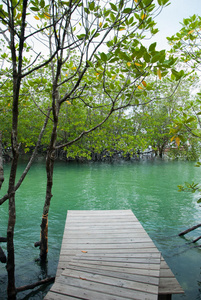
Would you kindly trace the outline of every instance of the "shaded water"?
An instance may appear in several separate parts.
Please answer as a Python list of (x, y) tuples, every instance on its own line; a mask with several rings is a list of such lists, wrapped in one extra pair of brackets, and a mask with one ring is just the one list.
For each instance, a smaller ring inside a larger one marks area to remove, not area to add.
[[(189, 249), (188, 241), (201, 234), (199, 229), (187, 236), (188, 240), (178, 237), (177, 234), (184, 229), (200, 222), (200, 208), (196, 201), (197, 194), (177, 193), (177, 185), (187, 181), (192, 181), (200, 178), (200, 169), (194, 167), (194, 163), (188, 162), (142, 161), (143, 162), (106, 164), (107, 163), (75, 164), (56, 163), (55, 167), (53, 195), (49, 217), (49, 243), (48, 264), (41, 269), (36, 260), (40, 251), (32, 245), (39, 240), (42, 211), (45, 196), (46, 176), (44, 163), (35, 163), (24, 182), (16, 194), (16, 201), (17, 219), (15, 233), (16, 271), (16, 287), (32, 283), (48, 276), (55, 276), (67, 210), (131, 209), (147, 231), (161, 252), (185, 291), (185, 295), (174, 295), (172, 300), (183, 299), (188, 300), (201, 299), (201, 251), (197, 248)], [(18, 299), (42, 299), (49, 289), (51, 285), (37, 288), (32, 291), (28, 291), (18, 294)], [(0, 207), (0, 236), (6, 236), (8, 207), (6, 203)], [(0, 299), (6, 299), (6, 272), (5, 265), (0, 264)], [(5, 175), (6, 179), (0, 195), (3, 195), (7, 188), (9, 169), (8, 164), (5, 168)], [(24, 166), (23, 162), (19, 167), (18, 174), (22, 172)], [(6, 251), (6, 245), (2, 243), (1, 245)]]

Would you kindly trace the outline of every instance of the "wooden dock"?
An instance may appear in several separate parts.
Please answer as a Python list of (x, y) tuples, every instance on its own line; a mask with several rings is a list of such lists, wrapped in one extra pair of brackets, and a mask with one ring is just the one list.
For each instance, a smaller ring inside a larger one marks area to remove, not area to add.
[(171, 299), (171, 294), (182, 293), (184, 292), (153, 242), (131, 210), (116, 210), (102, 211), (68, 211), (63, 238), (56, 278), (55, 282), (44, 299), (48, 300), (79, 299), (104, 300), (151, 299)]

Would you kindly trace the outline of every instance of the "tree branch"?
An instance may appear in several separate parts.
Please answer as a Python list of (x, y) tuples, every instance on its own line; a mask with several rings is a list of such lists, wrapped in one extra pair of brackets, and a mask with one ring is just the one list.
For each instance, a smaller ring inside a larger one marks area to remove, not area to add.
[(109, 112), (105, 118), (104, 118), (102, 122), (101, 122), (95, 126), (86, 131), (83, 131), (78, 137), (73, 140), (63, 144), (56, 147), (55, 148), (55, 149), (59, 149), (69, 146), (79, 140), (85, 135), (95, 130), (99, 127), (100, 127), (107, 121), (110, 116), (114, 111), (114, 107), (112, 106), (111, 110)]
[[(37, 143), (30, 159), (25, 169), (16, 185), (15, 184), (14, 190), (16, 191), (20, 186), (27, 174), (32, 164), (37, 153), (38, 148), (41, 142), (42, 137), (43, 135), (48, 122), (51, 110), (49, 107), (47, 115), (40, 133), (38, 139)], [(0, 200), (0, 205), (2, 205), (8, 198), (9, 196), (7, 192)]]

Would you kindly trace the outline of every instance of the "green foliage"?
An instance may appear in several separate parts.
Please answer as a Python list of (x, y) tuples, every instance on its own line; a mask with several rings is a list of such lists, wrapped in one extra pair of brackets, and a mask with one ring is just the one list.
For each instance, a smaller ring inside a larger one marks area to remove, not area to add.
[(188, 18), (184, 19), (183, 20), (182, 27), (180, 31), (175, 35), (171, 37), (167, 38), (171, 46), (171, 53), (175, 53), (180, 55), (179, 59), (180, 59), (182, 63), (187, 64), (193, 69), (196, 70), (201, 61), (200, 59), (201, 55), (200, 44), (200, 33), (201, 21), (201, 17), (197, 15), (194, 15)]
[[(60, 96), (60, 103), (57, 145), (65, 144), (79, 137), (82, 133), (99, 124), (110, 114), (111, 108), (114, 116), (103, 125), (103, 130), (99, 129), (95, 132), (91, 132), (88, 138), (84, 137), (74, 146), (70, 145), (74, 157), (80, 153), (87, 156), (94, 149), (99, 153), (105, 149), (135, 153), (137, 148), (144, 149), (149, 145), (160, 148), (163, 143), (167, 145), (169, 138), (169, 120), (161, 107), (155, 111), (149, 108), (140, 110), (139, 107), (154, 99), (154, 89), (160, 90), (159, 85), (154, 84), (154, 80), (159, 78), (161, 82), (165, 76), (172, 74), (172, 80), (178, 80), (185, 75), (182, 71), (175, 71), (176, 59), (172, 56), (167, 56), (165, 50), (158, 51), (156, 43), (151, 44), (148, 50), (142, 43), (145, 31), (155, 35), (157, 29), (153, 17), (157, 6), (148, 0), (144, 0), (137, 3), (133, 1), (132, 5), (122, 0), (115, 3), (109, 1), (107, 5), (92, 0), (86, 4), (82, 1), (73, 1), (70, 8), (70, 1), (60, 1), (52, 6), (43, 0), (33, 0), (28, 3), (29, 10), (26, 17), (37, 25), (30, 27), (29, 31), (25, 31), (27, 41), (23, 45), (25, 53), (23, 57), (23, 80), (21, 86), (19, 102), (19, 123), (18, 138), (25, 152), (35, 145), (48, 107), (55, 108), (52, 98), (53, 87), (52, 73), (56, 74), (57, 70), (56, 64), (60, 58), (62, 62), (57, 91)], [(6, 96), (1, 103), (1, 108), (5, 113), (5, 118), (1, 120), (5, 145), (10, 145), (9, 139), (12, 110), (12, 101), (8, 100), (12, 95), (13, 84), (6, 79), (12, 75), (12, 70), (6, 67), (3, 71), (1, 96)], [(37, 32), (37, 39), (48, 45), (52, 45), (52, 52), (56, 50), (56, 45), (60, 46), (57, 56), (51, 62), (38, 70), (38, 66), (46, 61), (49, 56), (45, 52), (40, 55), (33, 53), (31, 45)], [(20, 29), (23, 4), (19, 0), (14, 8), (15, 24), (16, 28)], [(76, 24), (70, 24), (68, 29), (71, 33), (66, 41), (64, 26), (67, 6), (71, 17), (78, 20)], [(0, 55), (2, 62), (11, 63), (10, 49), (4, 51), (7, 42), (5, 39)], [(42, 142), (46, 147), (51, 134), (52, 120), (50, 119)], [(132, 106), (136, 112), (131, 117), (128, 113), (124, 116), (117, 117), (119, 111)], [(0, 9), (2, 26), (7, 22), (8, 14), (2, 5)], [(16, 42), (16, 55), (19, 50), (20, 38), (14, 31)], [(169, 2), (165, 0), (158, 1), (159, 6), (166, 6)], [(55, 27), (51, 27), (53, 19), (58, 20)], [(148, 132), (144, 137), (139, 128)], [(68, 56), (63, 57), (63, 46)], [(9, 35), (8, 28), (5, 26), (5, 34)], [(95, 50), (92, 56), (90, 48)], [(164, 90), (162, 83), (160, 91)], [(104, 44), (104, 51), (100, 48)], [(78, 146), (83, 151), (78, 151)]]

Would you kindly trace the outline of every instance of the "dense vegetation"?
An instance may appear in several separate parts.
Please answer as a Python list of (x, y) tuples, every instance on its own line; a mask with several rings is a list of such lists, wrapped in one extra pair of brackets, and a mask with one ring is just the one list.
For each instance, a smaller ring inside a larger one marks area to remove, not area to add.
[[(0, 57), (1, 62), (0, 93), (0, 105), (1, 117), (0, 121), (1, 137), (4, 152), (11, 156), (11, 168), (7, 194), (0, 199), (0, 205), (9, 200), (9, 214), (7, 236), (8, 299), (16, 299), (15, 274), (15, 262), (13, 238), (16, 218), (15, 201), (15, 194), (30, 168), (37, 153), (45, 153), (47, 178), (46, 195), (42, 216), (40, 246), (40, 258), (43, 262), (47, 259), (48, 215), (52, 194), (54, 162), (58, 156), (64, 156), (70, 159), (96, 159), (117, 156), (128, 158), (135, 157), (149, 148), (161, 157), (167, 149), (172, 158), (182, 156), (194, 160), (199, 154), (199, 126), (200, 104), (199, 81), (196, 71), (200, 62), (200, 17), (194, 16), (184, 21), (184, 26), (180, 33), (169, 39), (173, 49), (168, 53), (164, 50), (158, 51), (156, 43), (152, 43), (146, 48), (143, 43), (144, 38), (156, 34), (158, 30), (153, 17), (157, 14), (160, 9), (168, 5), (169, 0), (158, 0), (156, 4), (153, 0), (118, 0), (114, 2), (72, 0), (68, 1), (20, 0), (9, 0), (0, 5), (1, 40)], [(31, 153), (31, 158), (20, 179), (16, 183), (16, 175), (19, 158), (24, 153)], [(2, 162), (0, 168), (0, 180), (3, 184)]]
[[(181, 80), (178, 85), (174, 78), (152, 77), (143, 82), (138, 86), (137, 97), (139, 97), (141, 103), (132, 105), (125, 109), (120, 109), (112, 114), (108, 120), (100, 127), (90, 133), (86, 136), (84, 135), (77, 141), (71, 145), (57, 150), (56, 157), (63, 160), (69, 160), (76, 159), (81, 161), (86, 160), (97, 160), (124, 159), (139, 158), (141, 154), (146, 153), (151, 151), (153, 156), (159, 155), (161, 157), (165, 155), (172, 159), (180, 159), (197, 160), (200, 154), (200, 150), (199, 139), (189, 131), (198, 130), (199, 120), (199, 115), (200, 97), (199, 92), (192, 94), (192, 90), (199, 90), (199, 79), (197, 75), (190, 73)], [(21, 154), (32, 153), (37, 143), (39, 133), (43, 123), (45, 112), (49, 104), (50, 90), (50, 79), (44, 69), (43, 77), (35, 78), (23, 85), (22, 97), (20, 96), (19, 124), (18, 135)], [(75, 139), (90, 126), (92, 127), (101, 122), (107, 108), (97, 101), (97, 107), (88, 106), (85, 100), (81, 101), (77, 99), (73, 99), (72, 101), (66, 100), (63, 105), (60, 115), (57, 134), (57, 145), (64, 145)], [(13, 92), (9, 82), (3, 84), (1, 92), (3, 96), (0, 104), (2, 115), (0, 122), (3, 135), (2, 138), (2, 143), (4, 151), (4, 158), (10, 160), (12, 156), (10, 135), (12, 123), (12, 98), (7, 94)], [(43, 135), (40, 146), (37, 150), (38, 155), (46, 155), (51, 134), (51, 114), (50, 120)], [(175, 136), (173, 127), (180, 124), (179, 133)], [(90, 96), (88, 101), (92, 101), (94, 96)], [(183, 125), (190, 125), (191, 130)], [(30, 89), (34, 88), (33, 95)]]

